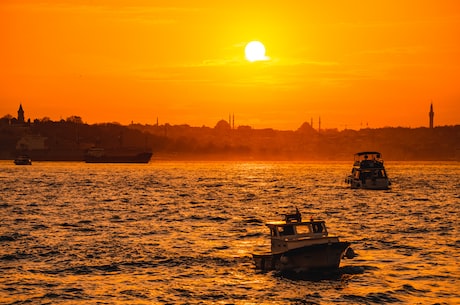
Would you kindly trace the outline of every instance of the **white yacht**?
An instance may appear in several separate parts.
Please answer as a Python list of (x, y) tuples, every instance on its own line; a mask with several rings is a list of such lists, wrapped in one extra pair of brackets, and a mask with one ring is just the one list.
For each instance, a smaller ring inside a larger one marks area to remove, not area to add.
[(384, 190), (389, 189), (391, 184), (390, 180), (387, 175), (381, 153), (374, 151), (367, 151), (363, 152), (359, 152), (354, 155), (354, 162), (351, 173), (344, 181), (349, 184), (351, 188), (356, 189), (361, 188), (361, 189)]

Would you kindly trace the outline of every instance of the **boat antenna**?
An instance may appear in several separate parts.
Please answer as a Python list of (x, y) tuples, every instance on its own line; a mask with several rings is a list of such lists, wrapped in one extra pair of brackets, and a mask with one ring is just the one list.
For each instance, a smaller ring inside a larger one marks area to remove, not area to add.
[(295, 209), (296, 207), (296, 215), (299, 222), (301, 222), (301, 218), (302, 218), (301, 214), (296, 205)]

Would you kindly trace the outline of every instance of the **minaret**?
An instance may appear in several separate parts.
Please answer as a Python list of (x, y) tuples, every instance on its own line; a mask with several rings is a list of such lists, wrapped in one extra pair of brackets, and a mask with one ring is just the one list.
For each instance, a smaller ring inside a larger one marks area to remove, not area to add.
[(24, 110), (23, 112), (22, 104), (20, 104), (20, 106), (18, 110), (18, 121), (19, 123), (23, 123), (25, 122), (24, 117)]
[(430, 119), (429, 123), (429, 127), (431, 130), (434, 126), (434, 115), (433, 106), (432, 102), (430, 106), (429, 119)]

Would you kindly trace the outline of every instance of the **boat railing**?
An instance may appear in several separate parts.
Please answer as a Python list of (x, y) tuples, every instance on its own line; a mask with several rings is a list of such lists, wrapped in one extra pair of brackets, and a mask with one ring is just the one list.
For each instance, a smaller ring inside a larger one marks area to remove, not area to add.
[(324, 237), (328, 236), (328, 233), (326, 232), (319, 232), (315, 233), (314, 232), (310, 233), (304, 233), (291, 236), (290, 236), (292, 240), (298, 240), (315, 239), (320, 237)]

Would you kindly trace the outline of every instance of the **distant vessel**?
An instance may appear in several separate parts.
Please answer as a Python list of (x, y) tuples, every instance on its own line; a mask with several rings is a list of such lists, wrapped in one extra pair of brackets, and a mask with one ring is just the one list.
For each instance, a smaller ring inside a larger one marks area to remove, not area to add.
[(20, 155), (16, 157), (14, 161), (14, 164), (19, 165), (32, 165), (32, 162), (30, 157), (26, 155)]
[(391, 183), (387, 175), (381, 153), (374, 151), (366, 151), (364, 152), (359, 152), (354, 155), (354, 162), (351, 173), (345, 180), (346, 183), (350, 185), (354, 189), (360, 188), (364, 189), (383, 190), (389, 189)]
[(253, 258), (257, 269), (268, 271), (269, 270), (274, 270), (300, 273), (333, 270), (339, 267), (342, 257), (353, 258), (354, 254), (349, 242), (341, 242), (337, 236), (329, 236), (326, 226), (324, 221), (320, 220), (302, 221), (301, 214), (296, 208), (296, 214), (286, 214), (284, 220), (280, 221), (273, 221), (266, 224), (270, 228), (271, 248), (271, 253), (261, 254), (253, 254)]
[(148, 163), (152, 156), (152, 152), (133, 150), (122, 149), (118, 150), (106, 150), (100, 147), (89, 148), (85, 155), (85, 162), (88, 163)]

